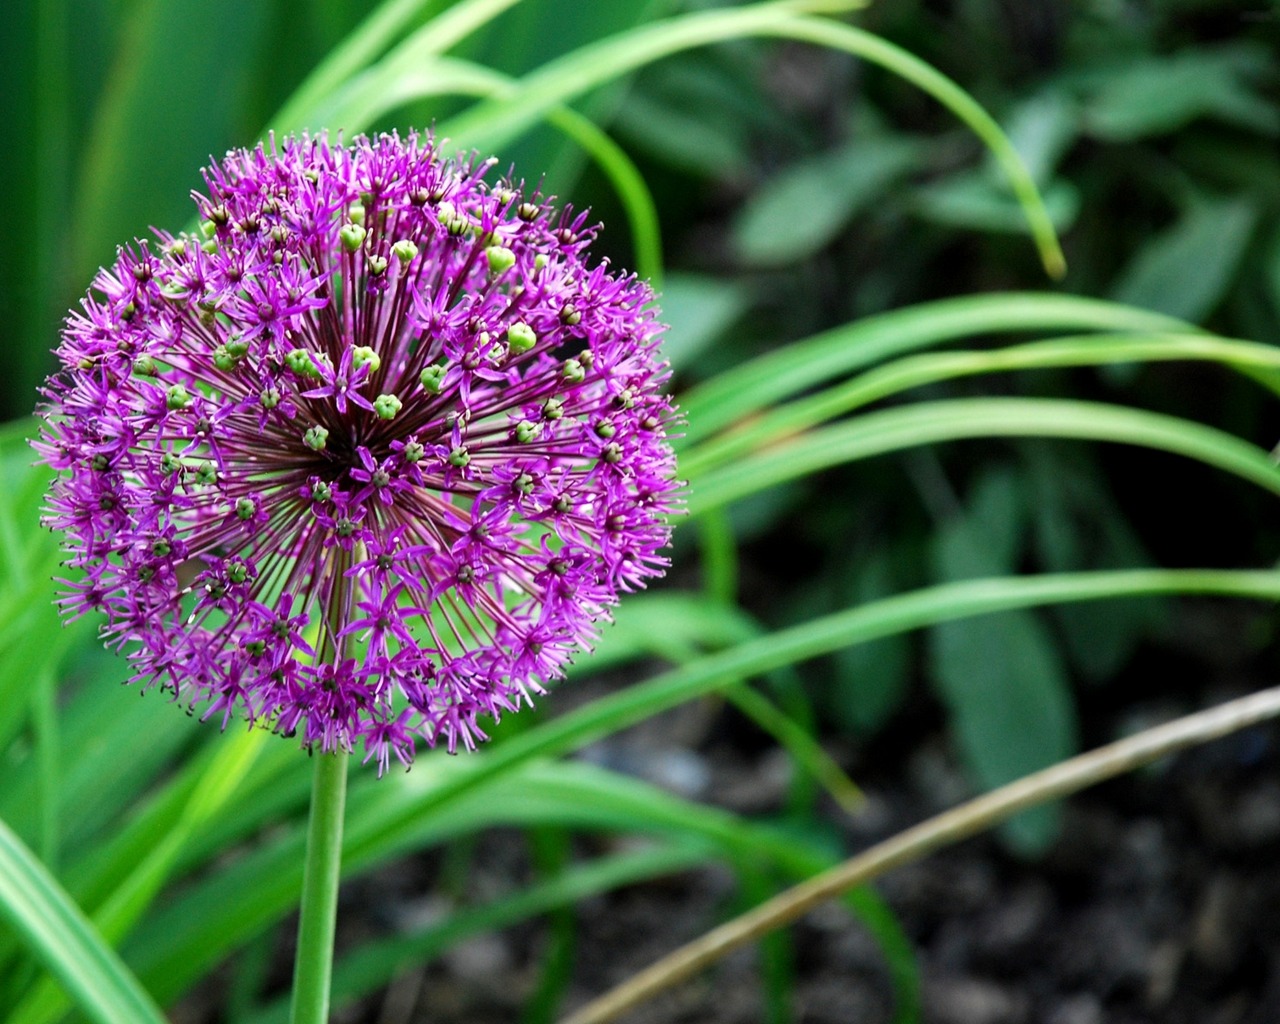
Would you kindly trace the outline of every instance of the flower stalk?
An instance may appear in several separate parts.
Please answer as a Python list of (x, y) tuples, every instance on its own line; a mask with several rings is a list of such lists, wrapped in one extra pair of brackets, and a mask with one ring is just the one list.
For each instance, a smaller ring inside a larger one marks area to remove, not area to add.
[(314, 754), (314, 771), (298, 932), (290, 1020), (291, 1024), (326, 1024), (328, 1019), (347, 776), (348, 756), (344, 751)]

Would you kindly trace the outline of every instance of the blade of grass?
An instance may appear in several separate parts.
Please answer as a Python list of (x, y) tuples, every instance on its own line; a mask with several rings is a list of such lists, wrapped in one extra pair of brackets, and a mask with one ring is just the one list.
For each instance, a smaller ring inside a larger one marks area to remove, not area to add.
[(1100, 403), (1053, 399), (985, 398), (938, 401), (868, 413), (853, 420), (811, 431), (795, 439), (705, 474), (690, 493), (687, 512), (691, 518), (777, 484), (844, 463), (927, 444), (981, 437), (1050, 437), (1127, 443), (1182, 455), (1236, 475), (1280, 495), (1280, 470), (1266, 451), (1220, 430), (1171, 416)]
[(0, 913), (88, 1017), (101, 1024), (165, 1024), (158, 1007), (51, 876), (4, 823), (0, 821)]
[[(330, 126), (315, 121), (320, 106), (388, 48), (404, 30), (433, 6), (439, 6), (443, 0), (386, 0), (317, 67), (269, 122), (262, 135), (272, 130), (283, 133)], [(463, 0), (444, 9), (399, 46), (410, 45), (419, 59), (447, 50), (521, 0)]]
[[(414, 845), (425, 825), (438, 828), (460, 798), (535, 759), (562, 755), (686, 701), (718, 691), (738, 681), (858, 643), (971, 616), (1048, 604), (1158, 594), (1212, 594), (1270, 600), (1280, 599), (1280, 572), (1152, 569), (974, 580), (937, 586), (884, 599), (792, 627), (704, 657), (533, 728), (466, 760), (425, 759), (397, 788), (363, 789), (350, 805), (358, 811), (348, 830), (343, 864), (351, 875)], [(153, 916), (133, 947), (131, 961), (161, 999), (176, 996), (241, 943), (289, 911), (300, 883), (301, 834), (296, 831), (230, 866), (200, 889), (198, 910), (191, 901), (177, 901)]]
[(1051, 220), (1033, 180), (1012, 143), (985, 110), (958, 85), (910, 53), (870, 33), (846, 24), (798, 13), (807, 5), (766, 3), (726, 10), (693, 13), (634, 29), (581, 48), (524, 76), (517, 96), (481, 104), (441, 125), (441, 132), (466, 144), (496, 148), (520, 135), (552, 107), (675, 52), (751, 35), (787, 37), (842, 51), (881, 66), (917, 86), (947, 108), (985, 144), (1007, 178), (1023, 212), (1048, 275), (1059, 279), (1065, 272), (1065, 262)]
[(714, 379), (689, 390), (680, 400), (687, 422), (681, 444), (690, 445), (759, 410), (825, 381), (911, 351), (975, 335), (1033, 331), (1075, 330), (1168, 332), (1193, 331), (1190, 326), (1167, 316), (1099, 300), (1039, 293), (1002, 293), (929, 302), (864, 319), (791, 344), (717, 375)]
[[(211, 762), (202, 773), (175, 823), (167, 832), (153, 835), (150, 849), (130, 874), (111, 894), (109, 898), (92, 916), (94, 926), (106, 941), (117, 945), (153, 901), (169, 877), (179, 852), (194, 831), (215, 814), (233, 796), (269, 734), (259, 729), (224, 738)], [(49, 980), (32, 990), (10, 1017), (10, 1024), (48, 1024), (59, 1019), (67, 1010), (67, 995)]]
[[(728, 435), (708, 441), (681, 455), (681, 471), (692, 481), (709, 470), (843, 414), (895, 394), (932, 383), (982, 374), (1044, 368), (1173, 361), (1212, 361), (1256, 379), (1249, 371), (1258, 368), (1280, 369), (1280, 350), (1273, 346), (1201, 335), (1155, 334), (1107, 334), (1067, 337), (1012, 346), (994, 351), (948, 352), (906, 357), (867, 372), (847, 382), (773, 410)], [(1264, 387), (1274, 382), (1262, 380)]]

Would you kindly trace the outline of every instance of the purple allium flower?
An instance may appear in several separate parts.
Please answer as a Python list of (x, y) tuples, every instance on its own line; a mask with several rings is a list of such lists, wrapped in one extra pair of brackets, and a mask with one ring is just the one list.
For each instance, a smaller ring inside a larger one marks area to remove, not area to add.
[(660, 390), (667, 377), (648, 286), (585, 261), (594, 228), (512, 184), (482, 181), (493, 162), (444, 161), (429, 137), (359, 139), (348, 149), (309, 136), (232, 153), (205, 173), (208, 195), (196, 194), (201, 230), (125, 247), (68, 320), (58, 352), (64, 369), (48, 382), (38, 452), (57, 471), (45, 522), (64, 533), (74, 573), (59, 602), (66, 615), (101, 610), (107, 643), (129, 650), (134, 681), (163, 688), (222, 724), (239, 714), (322, 750), (362, 748), (384, 770), (393, 755), (408, 766), (418, 741), (471, 748), (484, 736), (476, 717), (516, 710), (562, 671), (620, 595), (664, 571), (668, 513), (679, 504), (667, 431), (675, 414)]

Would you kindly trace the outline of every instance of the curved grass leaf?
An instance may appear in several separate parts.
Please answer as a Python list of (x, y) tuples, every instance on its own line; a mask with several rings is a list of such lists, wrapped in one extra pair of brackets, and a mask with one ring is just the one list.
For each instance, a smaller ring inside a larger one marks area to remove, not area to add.
[[(762, 674), (848, 646), (974, 615), (1057, 603), (1169, 593), (1217, 594), (1268, 600), (1280, 599), (1280, 571), (1155, 570), (1154, 569), (977, 580), (942, 585), (891, 597), (821, 618), (704, 657), (536, 727), (467, 759), (426, 758), (397, 786), (361, 787), (348, 802), (352, 812), (344, 852), (344, 870), (352, 876), (420, 843), (424, 829), (442, 829), (464, 795), (492, 783), (496, 787), (511, 772), (533, 760), (567, 753), (676, 705)], [(150, 918), (131, 945), (130, 961), (162, 999), (178, 994), (251, 936), (290, 912), (301, 884), (302, 832), (296, 830), (234, 863), (183, 900), (174, 902)]]
[(930, 402), (865, 414), (853, 420), (809, 432), (796, 439), (701, 476), (688, 501), (688, 514), (693, 517), (775, 485), (844, 463), (927, 444), (979, 437), (1052, 437), (1128, 443), (1186, 456), (1236, 475), (1280, 495), (1280, 470), (1268, 452), (1220, 430), (1171, 416), (1100, 403), (1050, 399), (987, 398)]
[[(130, 873), (112, 892), (109, 899), (93, 913), (93, 924), (106, 941), (118, 943), (150, 905), (169, 877), (182, 848), (205, 821), (214, 816), (234, 794), (269, 734), (260, 729), (224, 739), (208, 766), (204, 768), (177, 818), (167, 830), (152, 832), (150, 847)], [(9, 1024), (48, 1024), (58, 1019), (66, 1010), (66, 995), (49, 981), (37, 986), (13, 1013)]]
[(397, 45), (394, 41), (403, 31), (432, 7), (442, 5), (442, 0), (387, 0), (335, 49), (315, 70), (271, 120), (263, 134), (270, 130), (289, 133), (307, 129), (354, 126), (328, 122), (323, 114), (333, 95), (345, 88), (368, 64), (393, 45), (412, 60), (419, 61), (444, 52), (521, 0), (466, 0), (446, 6), (444, 10)]
[(983, 108), (955, 83), (903, 49), (855, 27), (803, 14), (807, 4), (762, 3), (728, 10), (695, 13), (644, 26), (583, 47), (526, 75), (515, 98), (485, 102), (441, 125), (444, 134), (469, 144), (495, 148), (523, 133), (551, 107), (673, 53), (731, 39), (758, 35), (791, 38), (839, 50), (884, 67), (932, 96), (972, 130), (987, 147), (1006, 176), (1024, 212), (1048, 274), (1056, 278), (1065, 273), (1065, 262), (1052, 224), (1035, 185), (1012, 144)]
[(682, 444), (690, 445), (763, 408), (828, 380), (907, 352), (981, 334), (1063, 330), (1174, 332), (1192, 330), (1188, 325), (1167, 316), (1099, 300), (1039, 293), (1005, 293), (935, 301), (870, 317), (794, 343), (722, 373), (714, 379), (689, 390), (680, 401), (687, 420)]
[(155, 1003), (53, 879), (5, 824), (0, 821), (0, 913), (88, 1017), (99, 1024), (164, 1024), (164, 1019)]
[(1271, 378), (1248, 373), (1266, 387), (1276, 388), (1274, 371), (1280, 370), (1280, 349), (1270, 345), (1222, 339), (1205, 334), (1137, 334), (1105, 334), (1061, 338), (1006, 347), (999, 350), (950, 352), (906, 357), (867, 372), (851, 380), (772, 411), (724, 437), (703, 443), (681, 456), (681, 471), (692, 479), (710, 469), (843, 414), (898, 393), (932, 383), (981, 374), (1043, 368), (1173, 361), (1214, 361), (1239, 372), (1273, 370)]
[[(517, 82), (505, 75), (469, 61), (453, 58), (425, 59), (425, 64), (416, 59), (386, 81), (386, 76), (369, 76), (356, 80), (333, 100), (325, 116), (334, 123), (358, 131), (368, 127), (385, 104), (402, 105), (414, 100), (450, 95), (487, 96), (510, 94), (517, 90)], [(589, 119), (568, 107), (558, 106), (547, 110), (545, 119), (592, 158), (613, 187), (626, 214), (636, 255), (636, 272), (648, 279), (656, 290), (661, 287), (663, 271), (662, 246), (656, 206), (653, 196), (634, 162), (612, 138)]]

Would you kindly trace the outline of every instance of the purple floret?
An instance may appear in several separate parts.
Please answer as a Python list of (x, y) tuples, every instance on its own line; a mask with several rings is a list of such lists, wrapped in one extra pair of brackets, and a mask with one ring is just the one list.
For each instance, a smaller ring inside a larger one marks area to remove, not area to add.
[(680, 503), (667, 432), (674, 420), (649, 287), (585, 260), (594, 228), (512, 183), (485, 184), (492, 162), (442, 160), (430, 139), (390, 135), (339, 148), (320, 135), (233, 152), (205, 173), (208, 195), (196, 194), (201, 231), (123, 247), (67, 322), (58, 352), (64, 368), (46, 384), (39, 453), (57, 471), (45, 522), (63, 533), (72, 570), (58, 604), (67, 616), (104, 613), (103, 638), (128, 652), (135, 683), (162, 688), (224, 726), (237, 715), (322, 751), (362, 749), (384, 771), (393, 756), (408, 766), (418, 743), (471, 748), (485, 737), (477, 718), (517, 710), (562, 673), (574, 653), (590, 645), (618, 597), (664, 571), (669, 515)]

